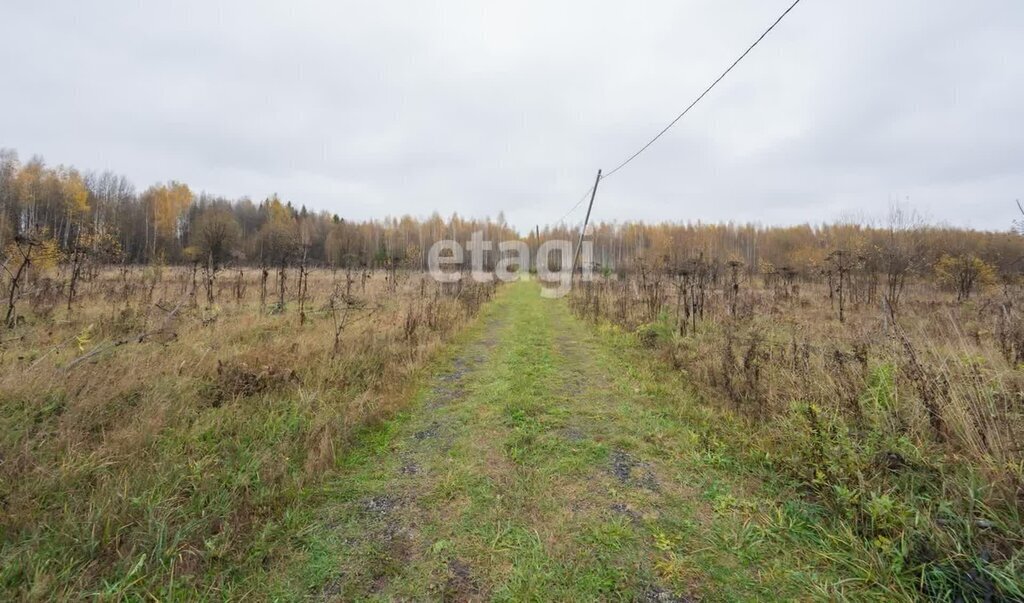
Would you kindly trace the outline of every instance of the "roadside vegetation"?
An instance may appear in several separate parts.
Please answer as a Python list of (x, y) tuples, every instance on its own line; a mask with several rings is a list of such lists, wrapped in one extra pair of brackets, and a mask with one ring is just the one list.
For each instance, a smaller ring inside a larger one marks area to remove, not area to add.
[(875, 247), (864, 235), (856, 246), (824, 248), (818, 265), (778, 268), (766, 262), (753, 269), (739, 259), (723, 260), (698, 252), (639, 258), (631, 268), (576, 288), (571, 303), (578, 316), (633, 333), (638, 346), (683, 376), (702, 403), (741, 419), (754, 436), (739, 450), (728, 432), (710, 438), (709, 449), (723, 448), (798, 486), (799, 499), (825, 508), (832, 521), (819, 523), (814, 530), (831, 543), (831, 561), (856, 583), (876, 585), (901, 598), (926, 597), (943, 600), (1018, 599), (1024, 596), (1024, 446), (1022, 289), (1016, 272), (1001, 271), (976, 256), (942, 254), (934, 261), (908, 245), (916, 233), (905, 231)]
[(27, 299), (16, 327), (4, 331), (0, 360), (0, 594), (4, 600), (130, 596), (240, 598), (260, 585), (250, 579), (286, 558), (323, 475), (332, 471), (356, 432), (401, 410), (422, 367), (491, 298), (493, 286), (469, 284), (443, 290), (420, 274), (288, 270), (284, 293), (262, 294), (260, 270), (240, 270), (215, 284), (211, 304), (191, 267), (100, 269), (81, 284), (70, 312), (58, 293), (45, 294), (46, 265), (36, 265), (25, 286), (36, 293)]

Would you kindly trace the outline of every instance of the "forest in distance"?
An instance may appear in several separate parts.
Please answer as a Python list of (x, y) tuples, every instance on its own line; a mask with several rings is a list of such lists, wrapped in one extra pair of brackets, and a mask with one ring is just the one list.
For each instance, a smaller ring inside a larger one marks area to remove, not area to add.
[[(287, 599), (348, 599), (372, 596), (476, 600), (507, 591), (512, 599), (533, 599), (555, 587), (558, 599), (629, 599), (638, 593), (743, 598), (782, 593), (794, 598), (1022, 600), (1024, 527), (1024, 240), (1009, 204), (1005, 231), (981, 231), (927, 223), (910, 207), (894, 206), (880, 220), (785, 226), (599, 221), (588, 229), (595, 279), (577, 282), (567, 299), (543, 306), (534, 282), (436, 282), (426, 270), (428, 249), (440, 240), (523, 241), (534, 259), (544, 241), (577, 239), (580, 227), (560, 223), (518, 232), (504, 220), (433, 216), (354, 221), (277, 198), (224, 200), (171, 181), (138, 191), (123, 176), (82, 172), (4, 151), (0, 153), (0, 370), (0, 595), (10, 599), (141, 598), (246, 598), (255, 592)], [(522, 550), (500, 546), (506, 520), (530, 526), (526, 534), (560, 534), (564, 510), (575, 506), (584, 543), (537, 550), (547, 585), (509, 575)], [(507, 504), (487, 492), (511, 483), (525, 494), (489, 534), (491, 513)], [(549, 494), (550, 479), (606, 488), (571, 502)], [(410, 451), (391, 453), (391, 436), (404, 430)], [(395, 525), (424, 522), (436, 526), (417, 533)], [(495, 432), (503, 445), (478, 455)], [(430, 516), (436, 503), (454, 519)], [(592, 435), (568, 423), (589, 420)]]
[[(529, 246), (532, 258), (543, 241), (556, 239), (576, 241), (578, 224), (539, 225), (524, 234), (510, 227), (501, 213), (495, 219), (430, 216), (425, 218), (406, 216), (356, 222), (325, 211), (316, 212), (272, 195), (257, 203), (248, 198), (230, 199), (192, 191), (187, 184), (171, 181), (139, 190), (124, 177), (107, 171), (99, 174), (62, 166), (48, 167), (40, 157), (21, 162), (14, 150), (0, 150), (0, 244), (7, 267), (16, 262), (18, 245), (33, 247), (38, 260), (59, 265), (87, 261), (97, 264), (199, 264), (207, 270), (229, 266), (264, 266), (305, 265), (339, 268), (387, 268), (426, 269), (428, 248), (442, 238), (463, 242), (479, 230), (491, 241), (522, 240)], [(939, 277), (966, 296), (976, 286), (1015, 276), (1021, 270), (1024, 247), (1011, 222), (1017, 209), (1008, 203), (1006, 231), (986, 232), (928, 223), (909, 206), (892, 205), (888, 214), (875, 220), (846, 220), (830, 224), (779, 226), (740, 224), (597, 222), (587, 229), (598, 271), (626, 273), (641, 263), (673, 268), (700, 258), (718, 268), (739, 261), (743, 274), (777, 274), (784, 279), (829, 275), (841, 262), (870, 281), (880, 278), (901, 282), (908, 274)], [(979, 275), (958, 284), (957, 263)], [(496, 257), (487, 257), (488, 267), (493, 267)]]

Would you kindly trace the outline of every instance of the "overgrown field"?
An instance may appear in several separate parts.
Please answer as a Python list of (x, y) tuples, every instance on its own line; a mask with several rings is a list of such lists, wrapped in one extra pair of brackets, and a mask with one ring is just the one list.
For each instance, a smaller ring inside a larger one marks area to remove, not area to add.
[[(848, 274), (747, 273), (739, 263), (713, 265), (700, 258), (675, 267), (643, 265), (576, 286), (568, 302), (578, 321), (560, 300), (543, 300), (535, 283), (513, 284), (466, 330), (496, 289), (467, 279), (443, 287), (419, 272), (291, 268), (223, 270), (215, 279), (198, 267), (88, 267), (72, 297), (64, 280), (38, 266), (24, 278), (0, 352), (0, 599), (147, 598), (172, 599), (325, 598), (583, 599), (696, 596), (729, 599), (770, 596), (873, 599), (1012, 600), (1024, 599), (1024, 395), (1024, 326), (1016, 284), (973, 283), (965, 296), (945, 282), (916, 274), (897, 299)], [(443, 371), (426, 370), (461, 331), (471, 335)]]
[(716, 274), (701, 257), (675, 267), (644, 265), (618, 278), (611, 274), (574, 290), (571, 304), (579, 317), (632, 331), (649, 354), (682, 373), (704, 403), (747, 421), (755, 443), (742, 453), (745, 459), (797, 484), (805, 499), (826, 506), (839, 523), (828, 535), (837, 551), (830, 560), (856, 580), (889, 588), (895, 596), (925, 596), (948, 600), (1024, 599), (1024, 325), (1019, 287), (1009, 282), (966, 295), (929, 277), (902, 284), (898, 308), (876, 283), (838, 271), (812, 279), (793, 274), (749, 274), (736, 262), (720, 266)]
[(408, 388), (425, 363), (493, 295), (494, 285), (459, 284), (443, 290), (420, 273), (316, 270), (234, 271), (207, 282), (194, 268), (128, 267), (102, 269), (81, 279), (74, 301), (40, 269), (23, 281), (13, 327), (2, 334), (0, 365), (0, 600), (130, 595), (236, 597), (263, 590), (267, 574), (287, 557), (298, 529), (308, 522), (318, 479), (331, 470), (354, 433), (395, 413), (408, 397)]

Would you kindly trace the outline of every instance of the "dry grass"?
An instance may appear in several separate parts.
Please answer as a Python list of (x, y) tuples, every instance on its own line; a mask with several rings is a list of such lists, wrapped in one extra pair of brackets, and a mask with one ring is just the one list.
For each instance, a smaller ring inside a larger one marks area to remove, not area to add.
[(686, 309), (677, 306), (673, 287), (667, 278), (653, 292), (649, 274), (625, 280), (594, 283), (574, 294), (573, 305), (578, 314), (635, 330), (642, 345), (688, 376), (704, 400), (746, 417), (761, 436), (762, 449), (750, 452), (766, 459), (772, 469), (801, 484), (810, 497), (826, 502), (850, 529), (849, 548), (867, 549), (879, 562), (874, 571), (906, 584), (908, 590), (936, 597), (1022, 596), (1024, 552), (1024, 374), (1018, 349), (1024, 318), (1019, 314), (1020, 293), (1011, 287), (993, 289), (965, 304), (928, 282), (914, 283), (905, 294), (895, 320), (866, 294), (854, 296), (841, 323), (826, 285), (802, 282), (797, 292), (745, 281), (735, 302), (730, 287), (721, 284), (708, 288), (703, 319), (682, 325)]
[[(186, 587), (220, 597), (258, 587), (243, 580), (255, 568), (272, 568), (287, 551), (287, 529), (297, 522), (312, 483), (335, 466), (347, 442), (361, 429), (398, 411), (414, 374), (494, 291), (480, 284), (443, 292), (419, 273), (365, 275), (311, 271), (302, 319), (294, 290), (286, 289), (286, 305), (261, 307), (259, 270), (220, 274), (214, 305), (207, 305), (201, 279), (195, 296), (189, 269), (105, 269), (83, 284), (69, 313), (61, 302), (61, 292), (39, 274), (28, 286), (34, 294), (19, 305), (19, 327), (4, 333), (0, 356), (0, 547), (0, 591), (4, 598), (76, 598), (89, 594), (116, 596), (149, 594), (166, 599)], [(288, 288), (299, 280), (289, 274)]]

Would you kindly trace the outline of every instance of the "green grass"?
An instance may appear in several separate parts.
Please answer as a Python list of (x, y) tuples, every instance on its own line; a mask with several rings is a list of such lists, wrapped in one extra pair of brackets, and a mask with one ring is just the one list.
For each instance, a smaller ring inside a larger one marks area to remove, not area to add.
[[(73, 597), (86, 578), (103, 585), (86, 593), (105, 598), (331, 600), (634, 600), (667, 595), (708, 600), (907, 600), (920, 592), (892, 562), (894, 542), (866, 541), (848, 521), (779, 470), (763, 427), (696, 399), (684, 375), (651, 358), (634, 335), (577, 321), (564, 301), (543, 299), (535, 282), (507, 285), (423, 376), (416, 392), (397, 416), (356, 432), (337, 460), (316, 480), (301, 479), (307, 434), (314, 432), (316, 396), (265, 396), (195, 414), (185, 428), (158, 433), (137, 462), (159, 469), (126, 482), (124, 473), (77, 457), (78, 468), (39, 487), (45, 508), (68, 508), (52, 528), (21, 536), (6, 534), (0, 585), (35, 584), (33, 595)], [(41, 406), (8, 400), (3, 438), (16, 438), (61, 414), (62, 400), (54, 397)], [(864, 505), (882, 523), (904, 512), (882, 491)], [(65, 501), (71, 478), (108, 493), (91, 499), (108, 506)], [(865, 395), (876, 407), (889, 403), (891, 377), (880, 368)], [(172, 393), (192, 386), (167, 380), (157, 385)], [(115, 547), (121, 541), (147, 543), (125, 554)], [(200, 569), (184, 567), (190, 553), (203, 561)], [(86, 508), (88, 515), (77, 523), (68, 515)]]
[[(280, 573), (310, 541), (309, 532), (334, 494), (323, 487), (324, 480), (353, 459), (380, 453), (373, 443), (389, 431), (389, 424), (368, 432), (352, 447), (353, 434), (408, 404), (407, 394), (434, 367), (425, 365), (447, 339), (468, 320), (454, 301), (445, 301), (450, 312), (438, 320), (438, 330), (422, 331), (417, 343), (403, 342), (393, 335), (394, 324), (381, 324), (369, 338), (354, 330), (345, 344), (360, 346), (358, 355), (329, 356), (331, 334), (321, 321), (300, 327), (290, 316), (259, 316), (242, 309), (207, 327), (183, 320), (177, 340), (166, 345), (155, 342), (126, 345), (66, 373), (59, 352), (34, 370), (14, 360), (6, 364), (21, 377), (8, 375), (0, 391), (0, 600), (78, 600), (92, 597), (115, 600), (242, 600), (279, 591), (284, 598), (295, 598), (296, 589), (281, 585)], [(299, 377), (239, 395), (211, 365), (222, 359), (230, 367), (242, 362), (296, 370)], [(397, 298), (383, 314), (401, 315), (405, 308)], [(320, 454), (322, 439), (342, 455)], [(41, 337), (38, 329), (26, 331), (28, 338)], [(216, 394), (226, 383), (227, 395)], [(326, 577), (334, 565), (321, 569)], [(373, 387), (384, 379), (387, 387)]]
[[(406, 415), (367, 438), (365, 452), (350, 457), (338, 479), (325, 487), (334, 494), (316, 524), (308, 528), (295, 572), (281, 577), (281, 592), (301, 596), (325, 594), (351, 599), (478, 597), (496, 600), (631, 600), (658, 592), (720, 600), (841, 596), (843, 575), (831, 569), (833, 549), (819, 528), (823, 510), (799, 500), (783, 486), (763, 483), (761, 467), (733, 456), (747, 438), (741, 423), (696, 404), (684, 384), (655, 363), (645, 362), (627, 337), (612, 331), (599, 333), (571, 316), (564, 302), (542, 299), (533, 283), (509, 286), (486, 311), (477, 340), (456, 353), (469, 369), (454, 380), (443, 370)], [(890, 593), (861, 584), (856, 593), (881, 599)], [(376, 499), (396, 501), (385, 513), (367, 511)], [(461, 394), (447, 395), (453, 380)], [(416, 438), (433, 429), (438, 435)]]

